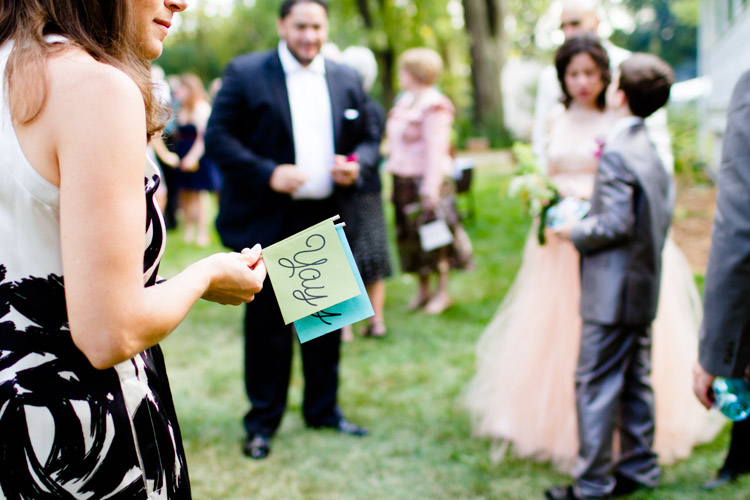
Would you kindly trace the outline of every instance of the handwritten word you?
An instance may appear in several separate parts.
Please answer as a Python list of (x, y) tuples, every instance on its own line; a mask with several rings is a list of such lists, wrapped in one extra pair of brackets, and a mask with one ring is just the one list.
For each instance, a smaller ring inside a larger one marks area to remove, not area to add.
[(316, 300), (323, 299), (329, 297), (321, 291), (326, 287), (317, 281), (323, 276), (320, 267), (329, 260), (325, 258), (319, 258), (315, 260), (315, 253), (320, 251), (325, 248), (326, 242), (325, 237), (319, 234), (312, 234), (305, 241), (306, 250), (302, 250), (294, 254), (293, 259), (281, 258), (278, 262), (280, 266), (291, 270), (290, 279), (296, 276), (300, 281), (300, 289), (295, 289), (292, 294), (295, 299), (302, 301), (313, 307), (317, 307)]

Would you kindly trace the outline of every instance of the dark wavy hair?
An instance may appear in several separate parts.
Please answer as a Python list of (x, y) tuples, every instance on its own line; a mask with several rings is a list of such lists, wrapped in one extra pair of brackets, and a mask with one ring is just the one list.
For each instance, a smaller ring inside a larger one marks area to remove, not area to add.
[[(142, 94), (147, 117), (147, 133), (149, 137), (161, 129), (168, 113), (154, 96), (150, 73), (150, 61), (141, 54), (130, 7), (131, 2), (120, 0), (0, 0), (0, 44), (10, 40), (15, 42), (7, 64), (4, 77), (13, 118), (23, 124), (30, 123), (37, 118), (44, 108), (47, 99), (46, 62), (49, 55), (59, 51), (72, 44), (80, 47), (98, 61), (115, 67), (126, 73), (138, 86)], [(45, 42), (44, 37), (51, 34), (63, 35), (69, 43), (51, 44)]]
[(284, 19), (291, 11), (294, 5), (306, 2), (311, 3), (315, 3), (323, 7), (328, 15), (329, 9), (329, 5), (327, 0), (284, 0), (280, 8), (280, 19)]
[(573, 100), (566, 86), (565, 79), (565, 75), (567, 68), (574, 56), (583, 53), (589, 54), (600, 71), (601, 78), (603, 85), (603, 89), (597, 98), (596, 104), (599, 109), (604, 109), (606, 105), (605, 98), (606, 90), (611, 80), (610, 63), (608, 55), (606, 51), (597, 37), (590, 34), (584, 34), (569, 39), (561, 46), (556, 55), (555, 60), (555, 64), (558, 78), (563, 93), (562, 102), (566, 108), (569, 108)]

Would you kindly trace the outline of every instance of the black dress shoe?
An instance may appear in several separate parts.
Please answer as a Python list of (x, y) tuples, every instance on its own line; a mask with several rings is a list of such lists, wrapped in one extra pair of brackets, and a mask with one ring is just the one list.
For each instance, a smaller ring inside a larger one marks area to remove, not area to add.
[(328, 424), (310, 425), (310, 427), (317, 429), (332, 429), (342, 434), (360, 437), (368, 435), (368, 430), (350, 422), (343, 417), (342, 417), (334, 424)]
[(352, 423), (348, 421), (342, 417), (337, 424), (336, 429), (339, 433), (353, 436), (362, 437), (368, 435), (368, 430), (365, 428)]
[(548, 500), (577, 500), (578, 497), (575, 494), (572, 486), (556, 486), (545, 490), (545, 498)]
[(610, 496), (592, 496), (580, 497), (576, 495), (572, 485), (567, 486), (558, 486), (545, 490), (545, 498), (548, 500), (609, 500)]
[(617, 473), (614, 475), (616, 483), (612, 493), (612, 497), (622, 496), (630, 494), (640, 489), (644, 488), (648, 488), (648, 486), (644, 484), (625, 476)]
[(269, 436), (258, 433), (246, 438), (243, 443), (242, 450), (244, 455), (250, 458), (258, 460), (266, 458), (270, 452), (270, 444), (271, 440)]
[(705, 490), (713, 490), (723, 486), (727, 484), (735, 482), (739, 474), (734, 471), (730, 469), (726, 470), (720, 470), (715, 478), (709, 480), (705, 482), (701, 487)]

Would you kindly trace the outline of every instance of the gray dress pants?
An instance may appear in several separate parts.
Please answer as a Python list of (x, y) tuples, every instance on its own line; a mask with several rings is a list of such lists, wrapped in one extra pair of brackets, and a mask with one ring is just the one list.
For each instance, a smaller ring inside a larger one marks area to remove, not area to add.
[[(575, 377), (580, 449), (575, 472), (576, 479), (575, 493), (582, 498), (608, 496), (615, 486), (614, 473), (648, 486), (658, 486), (660, 471), (652, 448), (654, 435), (654, 400), (650, 377), (651, 325), (637, 327), (618, 325), (602, 325), (583, 321), (581, 344)], [(616, 429), (619, 433), (620, 453), (613, 462), (613, 436)]]

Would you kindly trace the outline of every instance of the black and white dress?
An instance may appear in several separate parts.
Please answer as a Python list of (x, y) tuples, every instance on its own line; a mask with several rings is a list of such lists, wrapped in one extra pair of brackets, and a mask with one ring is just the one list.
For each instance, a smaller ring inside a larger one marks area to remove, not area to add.
[[(74, 344), (69, 331), (63, 284), (59, 224), (59, 189), (41, 177), (24, 156), (13, 128), (7, 101), (3, 99), (0, 123), (0, 307), (0, 499), (190, 499), (190, 488), (182, 443), (160, 348), (155, 346), (110, 369), (96, 370)], [(147, 210), (144, 262), (144, 286), (154, 285), (165, 241), (164, 224), (153, 196), (159, 184), (158, 172), (152, 163), (146, 162), (144, 200)], [(0, 76), (3, 72), (12, 44), (0, 45)]]

